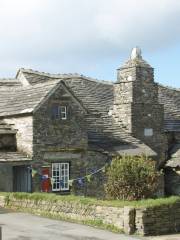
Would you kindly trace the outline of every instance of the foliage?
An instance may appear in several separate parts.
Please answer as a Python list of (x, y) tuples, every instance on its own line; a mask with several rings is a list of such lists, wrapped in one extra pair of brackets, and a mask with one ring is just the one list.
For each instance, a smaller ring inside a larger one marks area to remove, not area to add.
[(113, 159), (111, 164), (107, 171), (107, 184), (105, 185), (105, 189), (107, 197), (112, 199), (135, 200), (146, 199), (154, 196), (155, 191), (157, 190), (157, 186), (159, 178), (161, 173), (157, 171), (155, 166), (155, 162), (151, 160), (144, 156), (137, 156), (133, 157), (127, 156), (117, 157)]

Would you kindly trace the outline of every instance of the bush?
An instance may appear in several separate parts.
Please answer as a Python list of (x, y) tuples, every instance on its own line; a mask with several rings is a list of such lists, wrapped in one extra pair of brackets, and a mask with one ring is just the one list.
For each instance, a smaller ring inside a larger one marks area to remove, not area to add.
[(113, 199), (134, 200), (144, 199), (148, 198), (153, 197), (155, 192), (157, 189), (158, 181), (161, 173), (157, 171), (155, 166), (155, 162), (145, 156), (133, 157), (127, 156), (122, 157), (117, 157), (113, 159), (111, 164), (107, 171), (107, 182), (105, 188), (107, 198)]

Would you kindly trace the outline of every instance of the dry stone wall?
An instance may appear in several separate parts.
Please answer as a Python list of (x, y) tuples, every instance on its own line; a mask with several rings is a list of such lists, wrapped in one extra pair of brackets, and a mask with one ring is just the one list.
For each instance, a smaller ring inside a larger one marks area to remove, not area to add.
[(180, 232), (180, 203), (177, 203), (171, 206), (167, 206), (165, 205), (156, 207), (148, 208), (142, 208), (136, 209), (136, 222), (135, 222), (137, 233), (143, 235), (159, 235), (163, 234)]
[(129, 234), (133, 233), (135, 228), (133, 224), (134, 224), (134, 209), (128, 207), (122, 208), (91, 205), (74, 202), (59, 201), (55, 202), (46, 201), (42, 200), (36, 201), (32, 200), (20, 199), (10, 198), (6, 205), (2, 196), (0, 199), (0, 207), (5, 206), (9, 208), (25, 210), (30, 208), (32, 213), (46, 213), (49, 215), (66, 219), (76, 220), (80, 221), (93, 220), (101, 220), (104, 224), (108, 224), (113, 225), (120, 229)]
[(128, 234), (150, 235), (157, 235), (180, 232), (180, 202), (177, 202), (171, 205), (162, 205), (160, 206), (135, 208), (130, 206), (120, 207), (99, 206), (90, 204), (85, 204), (76, 202), (64, 201), (52, 201), (21, 199), (17, 199), (11, 196), (8, 201), (5, 202), (5, 197), (0, 195), (0, 207), (5, 207), (24, 210), (29, 209), (31, 212), (40, 214), (43, 213), (48, 213), (48, 215), (55, 216), (65, 219), (69, 219), (81, 221), (88, 220), (100, 220), (104, 223), (113, 225), (122, 230)]

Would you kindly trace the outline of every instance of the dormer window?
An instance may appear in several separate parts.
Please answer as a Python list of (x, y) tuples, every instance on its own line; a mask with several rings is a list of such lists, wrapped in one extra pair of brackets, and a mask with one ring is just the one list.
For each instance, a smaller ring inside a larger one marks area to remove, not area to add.
[(65, 120), (67, 119), (67, 106), (63, 106), (55, 105), (52, 107), (52, 118), (58, 120), (58, 119)]

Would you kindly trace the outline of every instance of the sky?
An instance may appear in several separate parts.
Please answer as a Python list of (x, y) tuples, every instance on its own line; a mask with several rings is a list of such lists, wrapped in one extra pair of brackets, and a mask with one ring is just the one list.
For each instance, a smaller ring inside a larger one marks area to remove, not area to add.
[(22, 67), (52, 73), (78, 73), (95, 78), (116, 81), (116, 69), (124, 63), (129, 57), (132, 47), (139, 46), (142, 50), (143, 58), (149, 62), (155, 69), (155, 81), (170, 86), (180, 88), (180, 60), (180, 0), (73, 0), (0, 0), (0, 77), (14, 77), (18, 69)]

